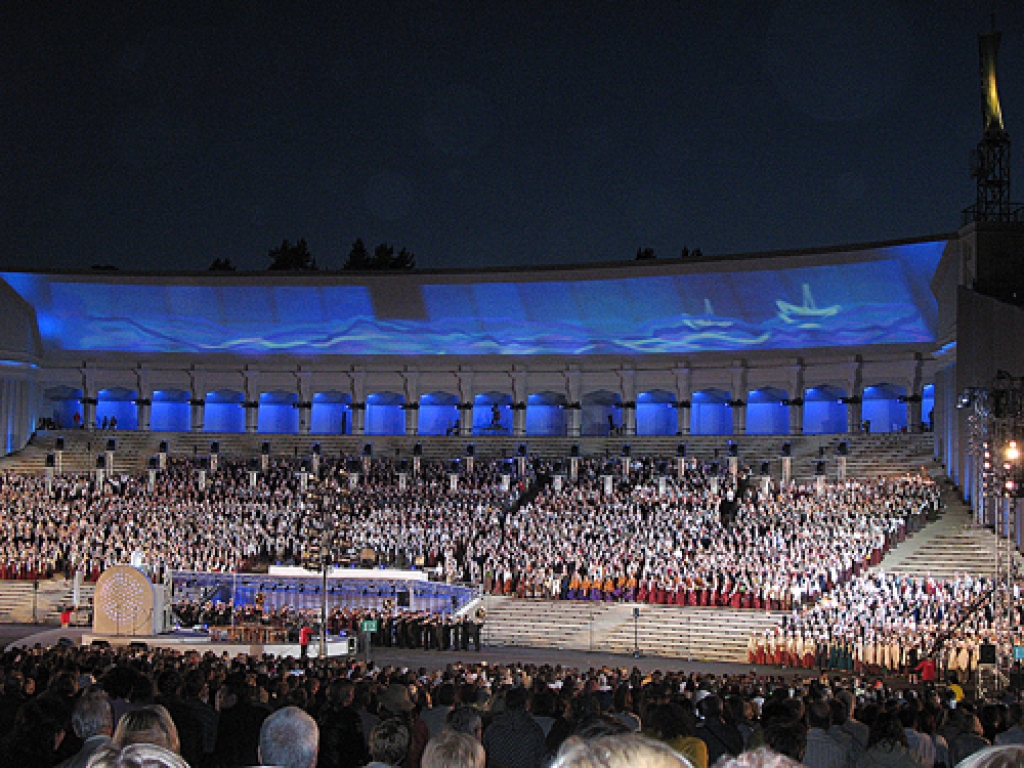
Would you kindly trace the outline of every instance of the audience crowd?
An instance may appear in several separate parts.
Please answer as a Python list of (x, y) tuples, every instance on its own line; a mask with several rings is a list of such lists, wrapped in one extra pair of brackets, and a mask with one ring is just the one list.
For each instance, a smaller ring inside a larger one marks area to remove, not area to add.
[[(238, 657), (178, 650), (58, 645), (52, 648), (6, 649), (0, 656), (0, 766), (163, 765), (221, 768), (259, 764), (335, 768), (386, 765), (395, 768), (533, 768), (583, 766), (579, 752), (600, 749), (594, 766), (671, 765), (680, 768), (753, 765), (865, 768), (882, 765), (933, 768), (970, 767), (989, 754), (1018, 756), (1024, 739), (1020, 701), (971, 701), (958, 689), (928, 684), (897, 690), (863, 677), (723, 675), (618, 668), (576, 669), (550, 665), (452, 663), (441, 668), (397, 669), (351, 659), (305, 660), (270, 655)], [(646, 762), (648, 750), (671, 762)]]

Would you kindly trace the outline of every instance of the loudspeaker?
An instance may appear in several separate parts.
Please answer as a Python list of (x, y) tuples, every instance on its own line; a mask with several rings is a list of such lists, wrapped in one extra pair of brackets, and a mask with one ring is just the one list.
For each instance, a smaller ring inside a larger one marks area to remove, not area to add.
[(270, 456), (270, 444), (268, 441), (264, 441), (261, 445), (261, 454), (265, 456)]
[(106, 451), (110, 452), (114, 452), (116, 449), (116, 440), (112, 438), (107, 440), (106, 447)]
[(466, 457), (473, 457), (475, 453), (475, 445), (471, 443), (466, 445)]
[(421, 457), (423, 451), (421, 443), (418, 442), (413, 445), (413, 457)]
[(321, 447), (320, 443), (314, 443), (312, 447), (312, 454), (315, 456), (321, 456)]
[(98, 639), (93, 639), (90, 644), (92, 647), (103, 648), (109, 648), (112, 646), (108, 640)]
[(677, 457), (681, 458), (685, 458), (687, 451), (687, 447), (685, 443), (680, 443), (677, 447)]
[(105, 455), (97, 455), (96, 464), (96, 469), (106, 469), (106, 459)]
[(219, 455), (219, 441), (213, 441), (211, 444), (210, 453), (213, 455)]
[(365, 443), (363, 449), (363, 456), (368, 457), (372, 456), (373, 448), (371, 443)]
[(761, 475), (766, 476), (770, 474), (770, 462), (764, 460), (761, 464)]
[(451, 595), (451, 608), (453, 612), (457, 611), (459, 606), (459, 599), (457, 595)]
[(396, 593), (397, 601), (397, 606), (407, 608), (410, 606), (410, 592), (407, 590), (403, 591), (400, 591)]
[(570, 457), (578, 458), (580, 455), (580, 448), (579, 444), (573, 444), (570, 449)]
[(838, 444), (837, 452), (839, 456), (848, 456), (849, 450), (849, 445), (847, 441), (843, 441)]
[(159, 448), (158, 452), (164, 454), (168, 454), (168, 445), (167, 441), (160, 441)]
[(738, 457), (738, 444), (734, 442), (730, 441), (728, 445), (728, 453), (729, 457)]
[(989, 643), (982, 643), (979, 648), (979, 664), (996, 664), (996, 645)]
[(49, 468), (55, 467), (55, 453), (47, 453), (45, 461), (45, 466)]
[(155, 456), (150, 456), (148, 464), (149, 469), (155, 470), (159, 468), (159, 459)]
[(628, 458), (631, 456), (631, 447), (628, 443), (622, 446), (622, 456)]
[(784, 457), (791, 457), (792, 453), (792, 444), (788, 441), (782, 444), (781, 455)]
[(521, 457), (527, 457), (527, 446), (524, 444), (519, 444), (517, 450), (517, 455)]
[(824, 461), (817, 461), (815, 467), (815, 474), (818, 476), (824, 476), (826, 473), (826, 466)]
[(55, 450), (59, 451), (63, 451), (65, 448), (65, 440), (63, 436), (57, 436), (55, 443)]

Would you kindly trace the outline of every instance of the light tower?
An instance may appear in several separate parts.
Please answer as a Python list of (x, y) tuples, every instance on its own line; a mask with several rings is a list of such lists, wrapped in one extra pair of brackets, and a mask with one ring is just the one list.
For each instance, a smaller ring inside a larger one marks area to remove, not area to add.
[(1001, 33), (994, 31), (979, 36), (979, 42), (983, 136), (976, 149), (970, 153), (970, 174), (976, 181), (976, 202), (964, 212), (964, 224), (974, 221), (995, 222), (1011, 222), (1020, 220), (1022, 210), (1020, 205), (1011, 202), (1011, 139), (1004, 125), (997, 87), (997, 56)]

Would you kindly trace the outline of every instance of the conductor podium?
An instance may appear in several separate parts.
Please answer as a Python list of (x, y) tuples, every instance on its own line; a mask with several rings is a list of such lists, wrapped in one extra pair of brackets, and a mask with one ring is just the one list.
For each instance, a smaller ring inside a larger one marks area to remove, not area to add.
[(165, 603), (165, 587), (158, 585), (153, 585), (148, 576), (139, 568), (129, 565), (117, 565), (105, 570), (96, 583), (93, 601), (93, 634), (99, 636), (132, 637), (159, 635), (166, 630)]

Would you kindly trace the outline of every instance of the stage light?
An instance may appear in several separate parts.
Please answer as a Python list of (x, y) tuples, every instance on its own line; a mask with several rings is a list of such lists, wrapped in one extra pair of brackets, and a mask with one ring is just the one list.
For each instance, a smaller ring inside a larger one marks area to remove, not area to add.
[(1020, 457), (1020, 452), (1016, 441), (1011, 441), (1007, 447), (1004, 455), (1007, 460), (1011, 462), (1017, 461)]

